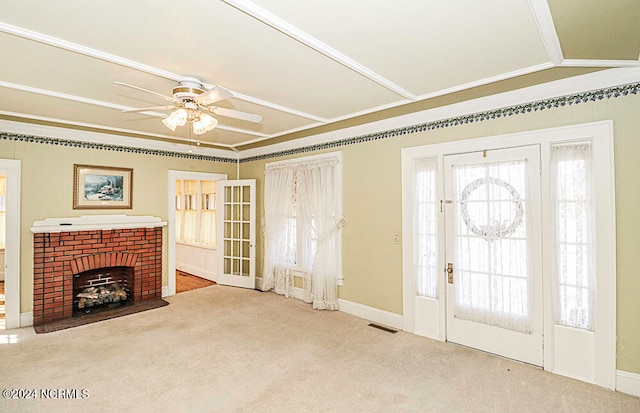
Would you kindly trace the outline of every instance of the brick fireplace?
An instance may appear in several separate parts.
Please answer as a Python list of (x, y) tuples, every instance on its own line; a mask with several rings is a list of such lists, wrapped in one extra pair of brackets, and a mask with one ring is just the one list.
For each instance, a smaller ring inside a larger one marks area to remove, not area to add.
[(134, 305), (151, 300), (161, 300), (162, 292), (162, 227), (167, 224), (154, 217), (135, 217), (123, 215), (106, 216), (102, 215), (73, 218), (58, 218), (35, 222), (32, 228), (34, 235), (34, 294), (33, 323), (35, 327), (72, 318), (78, 305), (77, 290), (74, 292), (74, 278), (78, 278), (81, 274), (94, 273), (99, 274), (102, 268), (107, 274), (115, 268), (120, 268), (131, 273), (128, 289), (129, 295), (128, 301)]

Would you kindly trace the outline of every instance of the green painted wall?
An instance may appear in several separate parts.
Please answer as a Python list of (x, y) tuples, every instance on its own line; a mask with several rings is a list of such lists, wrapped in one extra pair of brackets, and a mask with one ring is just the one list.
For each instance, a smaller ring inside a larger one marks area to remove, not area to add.
[[(222, 173), (226, 173), (233, 179), (236, 173), (236, 164), (111, 151), (58, 146), (45, 144), (0, 140), (0, 158), (20, 160), (21, 164), (21, 312), (31, 312), (33, 307), (33, 235), (30, 229), (34, 221), (52, 217), (71, 217), (83, 215), (104, 214), (149, 215), (159, 217), (166, 222), (168, 218), (168, 170), (175, 170)], [(73, 210), (72, 205), (74, 164), (85, 164), (133, 168), (133, 208), (118, 210)], [(167, 232), (166, 226), (163, 232), (163, 285), (168, 285)]]
[[(402, 315), (402, 246), (393, 243), (392, 232), (402, 230), (401, 205), (401, 148), (490, 136), (604, 120), (614, 119), (616, 171), (617, 239), (617, 345), (618, 369), (640, 374), (640, 266), (640, 215), (637, 211), (640, 204), (640, 163), (637, 158), (640, 153), (640, 95), (580, 104), (481, 122), (347, 146), (335, 149), (343, 152), (344, 213), (349, 222), (343, 230), (343, 264), (344, 286), (338, 288), (340, 298)], [(286, 158), (241, 163), (241, 178), (256, 178), (258, 194), (258, 218), (264, 215), (262, 200), (265, 164)], [(259, 237), (257, 272), (260, 277), (263, 259), (262, 241)]]

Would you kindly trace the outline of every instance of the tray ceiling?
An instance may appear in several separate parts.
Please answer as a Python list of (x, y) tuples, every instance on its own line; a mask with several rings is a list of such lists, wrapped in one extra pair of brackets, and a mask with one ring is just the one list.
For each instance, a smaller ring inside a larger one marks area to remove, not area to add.
[[(0, 45), (4, 58), (0, 70), (0, 118), (99, 131), (159, 141), (192, 142), (197, 138), (203, 146), (241, 150), (307, 136), (311, 134), (404, 114), (607, 68), (640, 66), (640, 3), (635, 0), (595, 1), (539, 0), (377, 1), (365, 0), (292, 2), (288, 0), (187, 0), (178, 4), (164, 0), (129, 2), (124, 8), (106, 0), (56, 2), (0, 0)], [(201, 136), (191, 135), (187, 125), (170, 132), (160, 120), (170, 112), (122, 113), (123, 109), (165, 105), (161, 98), (112, 83), (117, 80), (168, 95), (179, 79), (189, 76), (198, 78), (209, 86), (218, 85), (230, 90), (234, 96), (215, 105), (263, 116), (259, 124), (218, 116), (219, 127)]]

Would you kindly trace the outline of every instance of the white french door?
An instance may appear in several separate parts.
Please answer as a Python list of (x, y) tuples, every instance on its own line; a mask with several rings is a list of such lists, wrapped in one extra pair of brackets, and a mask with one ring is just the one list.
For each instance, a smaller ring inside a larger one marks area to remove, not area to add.
[(444, 156), (446, 239), (446, 338), (450, 341), (539, 366), (543, 366), (543, 310), (540, 191), (540, 149), (538, 145)]
[(218, 221), (218, 283), (225, 285), (255, 289), (255, 253), (256, 247), (255, 240), (256, 236), (255, 229), (256, 180), (217, 181), (218, 195), (217, 199)]

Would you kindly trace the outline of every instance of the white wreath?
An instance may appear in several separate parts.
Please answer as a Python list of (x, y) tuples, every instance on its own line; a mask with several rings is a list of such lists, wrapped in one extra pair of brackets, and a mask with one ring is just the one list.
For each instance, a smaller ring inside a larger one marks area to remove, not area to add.
[[(504, 180), (492, 177), (486, 177), (474, 180), (465, 187), (461, 195), (460, 205), (462, 218), (467, 226), (474, 234), (490, 241), (502, 238), (513, 234), (521, 224), (524, 214), (524, 208), (519, 194), (513, 186)], [(512, 195), (512, 201), (515, 205), (516, 214), (512, 222), (508, 225), (501, 223), (495, 223), (484, 225), (479, 225), (473, 222), (468, 212), (468, 199), (471, 193), (481, 186), (490, 184), (494, 184), (504, 188)]]

